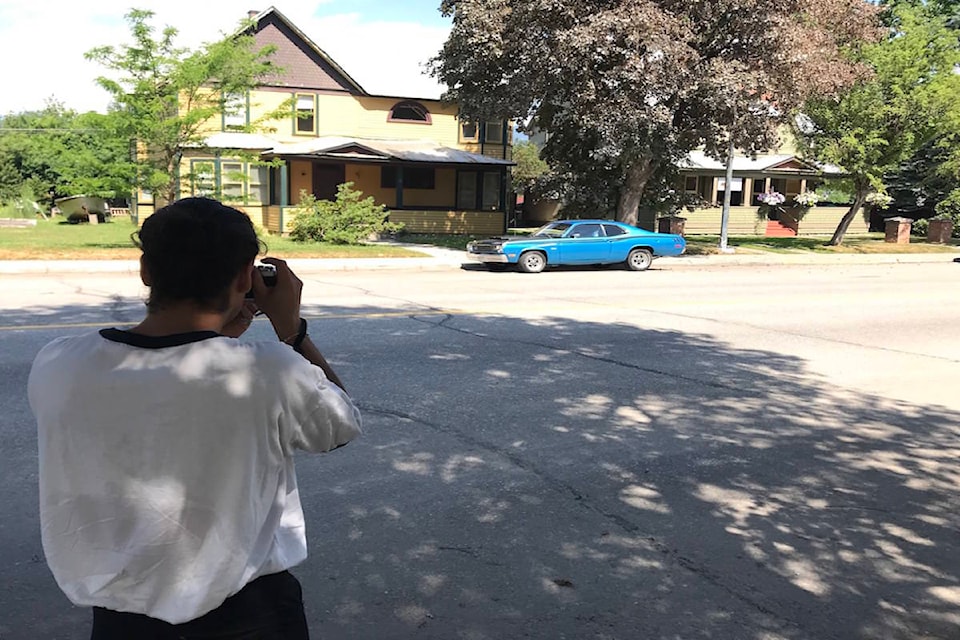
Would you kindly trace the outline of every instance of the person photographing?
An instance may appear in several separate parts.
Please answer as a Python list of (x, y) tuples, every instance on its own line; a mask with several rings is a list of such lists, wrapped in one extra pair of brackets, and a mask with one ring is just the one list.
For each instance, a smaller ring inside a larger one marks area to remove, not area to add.
[[(163, 207), (145, 221), (138, 235), (142, 281), (149, 289), (146, 318), (129, 330), (113, 328), (56, 339), (37, 354), (28, 381), (28, 397), (38, 425), (41, 537), (48, 564), (61, 590), (77, 605), (93, 607), (92, 639), (243, 638), (298, 640), (309, 638), (299, 583), (288, 570), (307, 559), (307, 544), (293, 451), (326, 452), (346, 444), (361, 433), (361, 417), (338, 376), (312, 340), (300, 312), (302, 283), (283, 260), (264, 258), (276, 271), (276, 284), (268, 287), (254, 262), (262, 247), (247, 215), (207, 198), (187, 198)], [(259, 342), (239, 341), (259, 311), (269, 319), (277, 339)]]

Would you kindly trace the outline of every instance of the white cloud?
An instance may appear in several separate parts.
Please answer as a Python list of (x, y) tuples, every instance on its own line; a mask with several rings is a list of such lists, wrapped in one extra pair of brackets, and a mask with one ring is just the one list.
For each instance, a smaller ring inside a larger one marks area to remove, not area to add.
[[(0, 94), (0, 114), (41, 108), (47, 98), (54, 97), (77, 111), (105, 110), (109, 98), (93, 81), (104, 69), (84, 59), (84, 52), (104, 44), (120, 44), (127, 38), (128, 28), (121, 18), (132, 4), (155, 11), (157, 26), (173, 25), (179, 30), (178, 44), (192, 48), (234, 29), (247, 12), (237, 10), (238, 4), (228, 0), (174, 0), (143, 2), (132, 0), (99, 0), (95, 3), (59, 0), (0, 0), (0, 53), (6, 90)], [(449, 27), (428, 26), (411, 22), (386, 22), (353, 13), (317, 18), (310, 14), (319, 3), (315, 1), (304, 6), (279, 9), (370, 93), (428, 98), (440, 96), (442, 89), (433, 79), (422, 74), (422, 65), (439, 50), (449, 31)]]

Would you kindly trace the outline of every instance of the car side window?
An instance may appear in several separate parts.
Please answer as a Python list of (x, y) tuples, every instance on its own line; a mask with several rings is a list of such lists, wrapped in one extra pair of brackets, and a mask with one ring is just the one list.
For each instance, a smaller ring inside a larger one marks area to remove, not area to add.
[(617, 225), (605, 224), (603, 227), (607, 237), (611, 237), (621, 235), (625, 235), (626, 231)]
[(583, 238), (598, 237), (603, 237), (603, 231), (601, 225), (597, 224), (581, 224), (575, 226), (571, 232), (570, 237), (579, 237)]

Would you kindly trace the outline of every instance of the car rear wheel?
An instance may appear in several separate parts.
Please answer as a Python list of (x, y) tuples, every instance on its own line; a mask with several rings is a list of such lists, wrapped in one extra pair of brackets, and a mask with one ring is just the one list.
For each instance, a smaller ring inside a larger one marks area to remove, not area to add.
[(538, 251), (529, 251), (522, 254), (518, 261), (518, 265), (521, 270), (526, 273), (538, 273), (544, 270), (547, 263), (546, 256), (542, 253)]
[(648, 269), (652, 265), (653, 257), (652, 253), (648, 249), (640, 248), (634, 248), (629, 254), (626, 261), (626, 264), (629, 269), (635, 271), (643, 271)]

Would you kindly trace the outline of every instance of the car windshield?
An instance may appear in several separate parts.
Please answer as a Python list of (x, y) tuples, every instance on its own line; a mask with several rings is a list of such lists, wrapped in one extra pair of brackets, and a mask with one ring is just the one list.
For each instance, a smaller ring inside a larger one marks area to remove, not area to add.
[(541, 237), (558, 238), (563, 236), (565, 232), (572, 226), (568, 223), (550, 223), (545, 225), (536, 231), (533, 235), (533, 237)]

